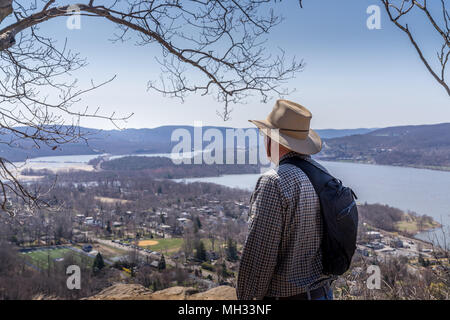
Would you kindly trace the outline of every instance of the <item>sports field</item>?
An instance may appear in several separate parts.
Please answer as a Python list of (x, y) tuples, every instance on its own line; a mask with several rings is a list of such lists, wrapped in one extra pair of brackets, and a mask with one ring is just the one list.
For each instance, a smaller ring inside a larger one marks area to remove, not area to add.
[(177, 251), (182, 248), (183, 240), (182, 238), (160, 238), (162, 239), (143, 240), (139, 241), (139, 246), (147, 248), (154, 251), (163, 251), (172, 252)]
[(54, 247), (46, 248), (48, 247), (42, 248), (38, 248), (30, 251), (26, 251), (21, 253), (32, 265), (42, 270), (48, 269), (49, 264), (64, 260), (69, 257), (73, 257), (76, 262), (84, 265), (93, 263), (93, 258), (90, 257), (80, 252), (64, 247)]
[(141, 240), (143, 241), (139, 241), (138, 245), (142, 247), (153, 246), (158, 244), (160, 242), (153, 240)]
[[(183, 238), (156, 238), (152, 239), (148, 239), (140, 240), (138, 243), (139, 246), (153, 251), (166, 253), (170, 255), (175, 253), (182, 249), (183, 245)], [(201, 238), (205, 246), (206, 250), (212, 250), (212, 244), (210, 239), (206, 238)], [(216, 240), (215, 243), (214, 250), (216, 250), (220, 247), (224, 247), (226, 243), (222, 240)], [(128, 243), (135, 243), (132, 241), (122, 241)], [(238, 249), (242, 248), (238, 244)]]
[[(139, 246), (147, 248), (154, 251), (166, 251), (169, 253), (173, 253), (182, 249), (183, 245), (183, 238), (158, 238), (150, 240), (142, 240), (138, 242)], [(202, 240), (207, 250), (212, 250), (212, 245), (210, 239), (204, 238), (200, 240)], [(217, 250), (219, 246), (224, 246), (226, 242), (218, 240), (215, 243), (215, 250)]]

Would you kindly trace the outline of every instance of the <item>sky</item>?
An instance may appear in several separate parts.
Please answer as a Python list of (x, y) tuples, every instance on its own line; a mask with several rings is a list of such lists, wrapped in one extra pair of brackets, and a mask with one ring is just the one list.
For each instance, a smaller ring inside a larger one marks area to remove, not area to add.
[[(297, 1), (283, 1), (275, 6), (276, 13), (284, 16), (284, 21), (267, 36), (267, 49), (280, 47), (284, 49), (288, 57), (297, 57), (306, 63), (305, 69), (286, 85), (295, 92), (285, 97), (310, 109), (313, 115), (312, 127), (316, 129), (370, 128), (402, 125), (450, 122), (450, 100), (444, 89), (436, 82), (428, 72), (404, 33), (395, 28), (381, 7), (381, 29), (369, 30), (365, 24), (369, 16), (366, 11), (371, 4), (380, 5), (380, 0), (334, 0), (304, 0), (304, 8), (300, 9)], [(108, 114), (114, 112), (119, 115), (135, 114), (125, 123), (121, 123), (120, 128), (150, 128), (166, 125), (193, 125), (196, 120), (206, 125), (249, 127), (248, 119), (264, 119), (274, 106), (275, 98), (264, 104), (257, 98), (250, 99), (244, 104), (232, 105), (231, 119), (225, 122), (216, 114), (223, 106), (208, 96), (190, 95), (183, 104), (179, 99), (164, 97), (158, 93), (147, 90), (147, 82), (159, 78), (160, 68), (154, 57), (160, 57), (161, 51), (157, 44), (144, 47), (133, 46), (133, 43), (114, 43), (108, 40), (112, 38), (114, 28), (111, 23), (98, 18), (81, 17), (81, 29), (70, 30), (66, 28), (66, 18), (59, 18), (42, 24), (41, 30), (52, 34), (61, 43), (67, 38), (69, 47), (88, 59), (88, 66), (76, 74), (81, 85), (87, 85), (92, 79), (97, 83), (116, 76), (113, 82), (88, 94), (77, 104), (76, 109), (88, 106), (93, 109), (100, 107), (101, 112)], [(430, 56), (435, 54), (437, 43), (420, 17), (412, 16), (410, 23), (425, 49), (425, 53)], [(83, 119), (81, 125), (92, 128), (113, 129), (113, 125), (107, 121), (95, 119)]]

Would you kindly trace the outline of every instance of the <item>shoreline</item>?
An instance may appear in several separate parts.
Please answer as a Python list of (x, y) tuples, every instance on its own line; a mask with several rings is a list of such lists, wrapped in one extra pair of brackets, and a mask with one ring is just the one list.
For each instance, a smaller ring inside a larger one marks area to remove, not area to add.
[(387, 164), (383, 164), (364, 161), (352, 160), (327, 159), (320, 158), (316, 157), (318, 158), (312, 158), (317, 161), (330, 162), (349, 163), (364, 164), (368, 165), (385, 166), (397, 167), (406, 168), (410, 168), (427, 170), (438, 171), (446, 172), (450, 172), (450, 167), (442, 166), (438, 166), (416, 165), (407, 165)]
[[(439, 240), (441, 239), (438, 239), (440, 235), (435, 236), (434, 239), (424, 239), (421, 237), (417, 237), (422, 235), (424, 236), (427, 234), (435, 234), (443, 229), (444, 226), (440, 225), (440, 227), (432, 228), (425, 230), (420, 231), (410, 236), (413, 237), (415, 239), (419, 240), (434, 246), (438, 246), (442, 248), (443, 243), (438, 242), (438, 243), (433, 242), (436, 240), (440, 241)], [(450, 243), (447, 243), (447, 247), (449, 244)]]
[[(331, 159), (323, 158), (319, 157), (313, 157), (314, 160), (329, 162), (351, 163), (373, 165), (398, 167), (420, 169), (437, 171), (450, 172), (450, 166), (442, 166), (405, 164), (406, 165), (394, 164), (384, 164), (376, 163), (368, 161), (364, 161), (348, 159)], [(95, 158), (100, 158), (104, 161), (108, 161), (110, 157), (121, 156), (140, 156), (139, 153), (129, 154), (99, 154), (91, 153), (93, 154), (71, 155), (59, 155), (53, 157), (84, 156), (90, 156), (99, 155)], [(34, 162), (42, 165), (49, 164), (54, 164), (65, 163), (69, 166), (78, 164), (79, 165), (88, 164), (88, 162), (79, 161), (75, 162), (68, 162), (66, 161), (62, 162), (51, 160), (53, 161), (47, 161), (38, 161)], [(14, 163), (20, 163), (22, 162), (40, 158), (52, 157), (54, 156), (46, 156), (42, 157), (28, 158), (22, 161), (14, 161)], [(159, 152), (155, 152), (146, 154), (153, 155), (157, 155), (162, 153)]]

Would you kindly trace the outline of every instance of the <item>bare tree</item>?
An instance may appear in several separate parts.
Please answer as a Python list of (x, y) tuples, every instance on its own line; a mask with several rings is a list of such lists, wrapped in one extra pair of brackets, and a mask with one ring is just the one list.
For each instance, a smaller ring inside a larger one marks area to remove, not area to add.
[[(225, 107), (219, 114), (225, 121), (230, 117), (230, 103), (244, 102), (249, 95), (259, 95), (264, 102), (272, 94), (282, 95), (289, 93), (282, 85), (304, 67), (294, 59), (287, 63), (284, 52), (280, 49), (278, 55), (267, 49), (264, 36), (282, 20), (271, 9), (272, 0), (209, 0), (201, 1), (193, 0), (113, 1), (91, 0), (73, 4), (68, 1), (42, 0), (0, 0), (0, 134), (4, 137), (0, 142), (11, 147), (21, 148), (25, 145), (38, 148), (47, 147), (54, 149), (61, 145), (87, 139), (85, 133), (80, 131), (79, 122), (81, 117), (93, 117), (110, 120), (115, 124), (127, 117), (118, 117), (113, 113), (109, 115), (100, 114), (98, 109), (92, 110), (75, 111), (74, 106), (83, 94), (111, 82), (113, 78), (80, 90), (72, 73), (85, 66), (85, 60), (67, 48), (66, 43), (59, 45), (51, 34), (43, 34), (38, 26), (48, 20), (75, 15), (90, 17), (110, 22), (119, 29), (114, 35), (113, 41), (137, 40), (139, 46), (155, 45), (161, 47), (161, 54), (156, 58), (162, 67), (159, 81), (150, 80), (147, 87), (168, 96), (183, 99), (189, 92), (212, 96)], [(12, 163), (0, 157), (0, 208), (11, 214), (15, 213), (9, 198), (19, 199), (31, 207), (37, 203), (41, 190), (30, 191), (23, 187), (12, 170)]]
[[(435, 79), (446, 91), (450, 97), (450, 88), (446, 78), (446, 68), (450, 55), (450, 17), (447, 5), (444, 0), (437, 0), (431, 1), (435, 4), (439, 2), (440, 10), (435, 13), (430, 10), (427, 0), (381, 0), (391, 21), (401, 30), (406, 34), (417, 52), (421, 60), (429, 72)], [(433, 68), (434, 62), (429, 58), (425, 57), (422, 46), (414, 35), (408, 23), (401, 21), (406, 19), (408, 15), (413, 15), (415, 10), (422, 15), (432, 27), (438, 37), (443, 41), (437, 53), (437, 67)]]

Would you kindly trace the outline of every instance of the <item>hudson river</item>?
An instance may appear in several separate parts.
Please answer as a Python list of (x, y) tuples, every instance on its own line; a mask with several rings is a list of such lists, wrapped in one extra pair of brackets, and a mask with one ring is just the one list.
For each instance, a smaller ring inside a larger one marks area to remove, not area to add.
[[(450, 224), (450, 172), (402, 167), (338, 162), (330, 162), (320, 161), (333, 175), (342, 180), (344, 184), (352, 188), (357, 195), (359, 203), (377, 203), (386, 204), (406, 211), (410, 210), (420, 214), (427, 214), (448, 228)], [(260, 174), (238, 174), (236, 175), (226, 175), (219, 177), (193, 178), (177, 180), (188, 182), (208, 182), (252, 191)], [(430, 240), (430, 234), (426, 232), (416, 236), (424, 240)]]
[[(429, 215), (442, 224), (447, 231), (450, 225), (450, 172), (401, 167), (338, 162), (330, 162), (320, 161), (333, 175), (342, 180), (344, 184), (352, 188), (357, 195), (359, 203), (380, 203), (399, 208), (406, 211), (410, 210), (420, 214)], [(87, 162), (99, 155), (74, 155), (70, 156), (43, 157), (28, 160), (30, 167), (39, 168), (55, 168), (67, 166), (80, 169), (84, 166), (88, 167)], [(174, 181), (195, 182), (208, 182), (252, 191), (260, 174), (238, 174), (216, 177), (178, 179)], [(430, 233), (426, 232), (416, 236), (424, 240), (430, 240)], [(150, 154), (144, 156), (170, 156), (170, 154)], [(114, 156), (113, 158), (122, 156)]]

